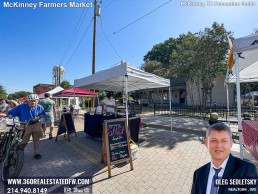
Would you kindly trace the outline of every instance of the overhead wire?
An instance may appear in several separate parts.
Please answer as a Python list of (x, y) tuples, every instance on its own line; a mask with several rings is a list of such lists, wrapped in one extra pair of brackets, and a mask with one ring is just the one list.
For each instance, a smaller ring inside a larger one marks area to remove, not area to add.
[(99, 40), (98, 41), (98, 42), (103, 40), (112, 35), (116, 35), (117, 34), (126, 28), (132, 25), (145, 17), (156, 11), (167, 4), (171, 2), (173, 0), (170, 0), (166, 2), (154, 9), (144, 15), (139, 18), (128, 24), (116, 31), (108, 35), (107, 35), (103, 38)]
[(91, 24), (93, 20), (93, 18), (92, 18), (88, 26), (87, 26), (86, 30), (80, 40), (77, 46), (71, 56), (67, 61), (65, 64), (68, 64), (73, 57), (75, 53), (79, 47), (88, 30), (89, 29)]
[(63, 55), (61, 58), (60, 62), (58, 63), (61, 64), (62, 64), (63, 61), (67, 55), (69, 50), (70, 50), (79, 31), (82, 25), (82, 23), (84, 19), (87, 15), (89, 9), (87, 9), (86, 13), (84, 13), (86, 8), (84, 8), (81, 14), (76, 26), (74, 30), (71, 38)]
[(115, 0), (111, 0), (108, 5), (105, 6), (102, 10), (102, 12), (108, 8), (114, 1)]
[(119, 58), (121, 59), (119, 60), (123, 60), (121, 56), (119, 55), (117, 51), (114, 47), (110, 40), (109, 39), (106, 35), (106, 34), (103, 29), (102, 22), (102, 18), (100, 15), (101, 26), (101, 30), (105, 36), (106, 40), (107, 40), (111, 47)]

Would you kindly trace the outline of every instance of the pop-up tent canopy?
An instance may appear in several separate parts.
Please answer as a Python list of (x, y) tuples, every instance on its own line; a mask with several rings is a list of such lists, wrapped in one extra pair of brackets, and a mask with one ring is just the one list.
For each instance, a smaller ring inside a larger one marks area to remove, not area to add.
[(171, 101), (170, 84), (170, 80), (155, 75), (144, 71), (132, 66), (128, 63), (122, 60), (121, 62), (111, 67), (111, 68), (100, 71), (90, 76), (83, 78), (74, 80), (74, 87), (80, 87), (90, 89), (94, 89), (110, 91), (115, 91), (124, 92), (126, 98), (126, 102), (127, 120), (128, 118), (127, 102), (128, 100), (128, 92), (133, 91), (151, 88), (156, 88), (169, 87), (170, 110), (171, 112)]
[[(239, 75), (239, 82), (243, 83), (244, 82), (258, 82), (258, 34), (253, 34), (255, 35), (252, 35), (240, 38), (234, 40), (233, 44), (234, 50), (235, 56), (236, 54), (235, 60), (239, 65), (239, 71), (238, 69)], [(236, 81), (236, 75), (237, 77), (236, 68), (235, 70), (233, 67), (232, 74), (228, 76), (228, 82), (231, 83), (235, 83)], [(239, 53), (240, 56), (238, 56)]]
[(25, 97), (21, 97), (17, 100), (22, 101), (26, 101), (28, 99)]
[[(48, 94), (49, 92), (50, 96), (51, 98), (53, 94), (63, 90), (65, 89), (59, 86), (57, 86), (57, 87), (47, 92)], [(43, 93), (39, 95), (39, 98), (45, 98), (44, 94), (46, 93)]]
[(96, 89), (110, 91), (120, 91), (118, 92), (124, 91), (125, 87), (125, 81), (127, 80), (127, 92), (133, 91), (140, 90), (148, 88), (154, 88), (169, 87), (171, 82), (167, 79), (162, 78), (153, 74), (145, 72), (144, 71), (132, 66), (126, 62), (122, 61), (108, 69), (103, 70), (96, 73), (90, 76), (83, 78), (74, 80), (74, 87), (80, 87), (90, 89)]
[(52, 96), (55, 97), (88, 97), (97, 96), (97, 93), (87, 90), (81, 88), (77, 88), (73, 87), (72, 88), (68, 88), (66, 89), (53, 94)]
[(227, 76), (226, 81), (228, 83), (236, 83), (237, 87), (237, 98), (238, 118), (239, 140), (240, 144), (240, 157), (243, 158), (242, 143), (242, 127), (241, 122), (242, 124), (241, 111), (241, 104), (240, 97), (241, 99), (240, 90), (240, 82), (258, 82), (258, 34), (253, 34), (255, 35), (252, 35), (240, 38), (234, 40), (233, 45), (234, 56), (235, 62), (235, 68), (233, 68), (232, 73), (227, 72)]

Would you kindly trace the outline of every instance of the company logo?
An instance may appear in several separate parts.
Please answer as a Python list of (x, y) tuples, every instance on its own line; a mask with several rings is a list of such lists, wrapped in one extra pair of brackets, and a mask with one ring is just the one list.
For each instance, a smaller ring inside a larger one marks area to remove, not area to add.
[(253, 45), (258, 44), (258, 40), (256, 40), (250, 45)]

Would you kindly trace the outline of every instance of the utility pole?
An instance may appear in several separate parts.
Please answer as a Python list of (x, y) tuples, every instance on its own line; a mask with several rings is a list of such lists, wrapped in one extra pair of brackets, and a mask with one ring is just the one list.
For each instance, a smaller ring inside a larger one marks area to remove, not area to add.
[[(98, 0), (94, 0), (94, 20), (93, 35), (93, 44), (92, 59), (92, 74), (95, 74), (95, 63), (96, 59), (95, 61), (96, 55), (95, 56), (96, 51), (96, 24), (97, 16), (100, 16), (100, 6), (96, 3), (98, 3)], [(95, 98), (93, 96), (92, 101), (92, 107), (94, 107)], [(102, 2), (102, 0), (101, 0), (101, 4)], [(94, 91), (95, 93), (95, 90)]]
[(97, 0), (94, 0), (94, 20), (93, 35), (93, 43), (92, 58), (92, 74), (95, 74), (95, 60), (96, 44), (96, 24), (97, 8)]

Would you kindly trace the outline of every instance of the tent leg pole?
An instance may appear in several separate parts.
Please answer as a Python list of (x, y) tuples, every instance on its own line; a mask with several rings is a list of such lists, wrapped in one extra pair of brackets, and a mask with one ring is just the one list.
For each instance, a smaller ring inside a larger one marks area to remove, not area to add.
[(228, 82), (226, 85), (227, 101), (227, 119), (228, 125), (230, 125), (230, 121), (229, 108), (229, 97), (228, 86)]
[(171, 88), (169, 85), (169, 102), (170, 110), (170, 114), (171, 128), (171, 133), (172, 131), (172, 116), (171, 103)]
[(126, 101), (125, 105), (126, 103), (126, 120), (127, 128), (129, 126), (128, 123), (128, 90), (127, 85), (128, 77), (129, 76), (125, 75), (125, 89)]
[(239, 136), (240, 152), (240, 158), (243, 159), (243, 153), (242, 136), (242, 125), (241, 108), (240, 91), (240, 84), (239, 67), (239, 59), (236, 53), (235, 54), (236, 61), (235, 64), (236, 78), (237, 94), (237, 104), (238, 120), (238, 128)]

